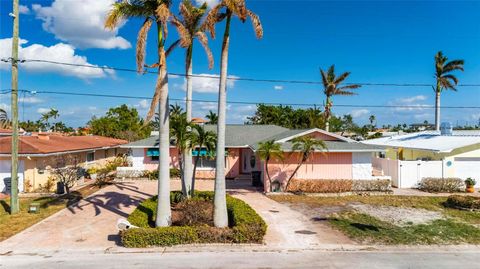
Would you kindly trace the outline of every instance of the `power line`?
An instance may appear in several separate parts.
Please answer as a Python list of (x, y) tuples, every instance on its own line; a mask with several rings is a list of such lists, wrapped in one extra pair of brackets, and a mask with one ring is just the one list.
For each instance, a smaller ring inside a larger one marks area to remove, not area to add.
[[(19, 92), (26, 92), (32, 94), (48, 94), (59, 95), (78, 96), (99, 97), (110, 98), (133, 99), (141, 100), (145, 99), (150, 100), (153, 98), (149, 96), (138, 96), (120, 95), (102, 94), (84, 93), (80, 93), (60, 91), (32, 91), (23, 89)], [(432, 109), (436, 106), (420, 105), (373, 105), (357, 104), (359, 105), (351, 104), (335, 104), (334, 107), (371, 108), (400, 108), (423, 109)], [(289, 106), (298, 106), (309, 107), (322, 106), (321, 104), (309, 103), (289, 103), (267, 102), (236, 101), (227, 101), (227, 103), (232, 104), (255, 105), (263, 104), (266, 105), (273, 105), (280, 106), (278, 105)], [(480, 106), (442, 106), (442, 108), (453, 109), (480, 109)], [(192, 99), (192, 102), (205, 103), (218, 103), (218, 100)], [(180, 102), (185, 102), (184, 98), (170, 98), (170, 100)]]
[[(69, 66), (92, 68), (106, 70), (112, 70), (117, 71), (138, 73), (136, 69), (133, 69), (117, 67), (82, 64), (78, 64), (54, 61), (47, 60), (33, 59), (22, 59), (19, 63), (26, 63), (31, 62), (44, 63)], [(323, 83), (319, 81), (295, 80), (267, 79), (248, 78), (232, 77), (231, 76), (227, 78), (228, 80), (237, 81), (263, 82), (272, 83), (307, 84), (320, 85)], [(431, 87), (433, 84), (423, 83), (373, 83), (363, 82), (355, 83), (343, 83), (346, 85), (358, 84), (364, 86), (382, 86), (405, 87)], [(219, 76), (215, 75), (198, 75), (192, 74), (190, 77), (219, 79)], [(479, 87), (480, 84), (459, 84), (458, 87)], [(188, 75), (181, 73), (167, 73), (172, 76), (178, 76), (185, 77)], [(144, 70), (142, 74), (158, 74), (154, 71)], [(7, 59), (2, 59), (2, 61), (7, 62), (12, 60), (9, 58)]]

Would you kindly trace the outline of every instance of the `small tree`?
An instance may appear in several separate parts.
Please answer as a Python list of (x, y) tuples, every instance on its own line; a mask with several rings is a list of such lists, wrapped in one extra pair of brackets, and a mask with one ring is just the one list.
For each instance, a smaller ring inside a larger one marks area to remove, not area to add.
[(295, 175), (300, 167), (302, 166), (317, 149), (328, 149), (323, 141), (312, 138), (312, 137), (305, 136), (301, 137), (296, 138), (292, 141), (293, 143), (292, 150), (292, 154), (296, 153), (300, 153), (300, 158), (299, 163), (293, 172), (288, 179), (285, 188), (287, 191), (291, 180)]
[(196, 154), (194, 162), (192, 178), (191, 190), (191, 194), (194, 195), (196, 174), (196, 169), (199, 161), (201, 157), (200, 154), (202, 148), (205, 147), (207, 152), (212, 152), (215, 150), (216, 142), (217, 137), (215, 133), (211, 131), (205, 131), (204, 126), (197, 125), (193, 125), (192, 140), (192, 146), (193, 148), (197, 147)]
[(61, 155), (55, 158), (54, 166), (51, 170), (51, 174), (57, 182), (61, 182), (64, 186), (67, 193), (70, 193), (70, 190), (76, 183), (81, 177), (82, 168), (78, 165), (78, 161), (77, 157), (70, 155)]
[(275, 159), (282, 160), (283, 162), (284, 156), (283, 152), (281, 149), (281, 145), (273, 140), (269, 140), (269, 141), (259, 143), (259, 148), (257, 152), (260, 158), (260, 159), (265, 161), (266, 172), (267, 178), (269, 182), (269, 187), (270, 193), (272, 190), (272, 182), (271, 177), (269, 173), (268, 166), (269, 161), (273, 158)]

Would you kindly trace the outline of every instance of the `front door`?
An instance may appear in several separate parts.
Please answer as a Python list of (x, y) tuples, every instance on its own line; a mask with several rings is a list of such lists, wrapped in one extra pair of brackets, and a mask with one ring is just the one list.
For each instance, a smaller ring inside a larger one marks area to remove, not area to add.
[(253, 171), (258, 171), (257, 164), (257, 157), (253, 151), (249, 149), (243, 149), (242, 152), (242, 169), (243, 173), (250, 173)]

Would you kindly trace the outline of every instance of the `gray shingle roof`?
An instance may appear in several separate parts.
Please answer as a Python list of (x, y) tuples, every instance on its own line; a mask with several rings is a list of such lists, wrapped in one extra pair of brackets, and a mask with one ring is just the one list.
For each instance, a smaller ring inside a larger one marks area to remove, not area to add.
[[(288, 131), (288, 129), (279, 126), (271, 125), (237, 125), (234, 124), (226, 126), (226, 135), (225, 140), (226, 147), (247, 147), (250, 145), (254, 145), (261, 141), (267, 140), (268, 138), (279, 134)], [(151, 137), (124, 145), (121, 147), (130, 148), (141, 148), (158, 147), (158, 136), (151, 136)], [(215, 134), (217, 131), (217, 125), (204, 125), (205, 131), (213, 131)]]

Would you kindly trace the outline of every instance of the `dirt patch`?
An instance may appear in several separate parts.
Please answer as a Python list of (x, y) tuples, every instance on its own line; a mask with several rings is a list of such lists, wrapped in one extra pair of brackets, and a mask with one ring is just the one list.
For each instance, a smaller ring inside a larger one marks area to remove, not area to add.
[(213, 226), (213, 203), (210, 201), (186, 200), (176, 204), (172, 206), (172, 225), (177, 226), (189, 226), (204, 225)]
[(426, 224), (439, 219), (444, 219), (442, 213), (433, 211), (429, 211), (424, 209), (410, 208), (387, 206), (378, 206), (362, 204), (350, 204), (350, 207), (360, 212), (371, 216), (376, 218), (393, 224), (399, 226), (405, 226), (422, 224)]

